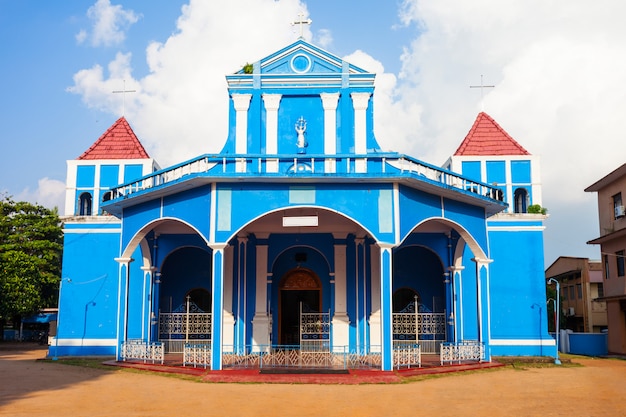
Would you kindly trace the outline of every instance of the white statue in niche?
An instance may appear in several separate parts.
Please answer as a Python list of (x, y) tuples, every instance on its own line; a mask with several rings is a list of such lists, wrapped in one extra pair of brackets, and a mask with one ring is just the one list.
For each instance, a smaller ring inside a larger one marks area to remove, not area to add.
[(298, 135), (296, 145), (298, 149), (298, 154), (305, 154), (308, 143), (307, 143), (304, 135), (307, 127), (306, 120), (301, 116), (298, 120), (295, 125), (295, 129)]

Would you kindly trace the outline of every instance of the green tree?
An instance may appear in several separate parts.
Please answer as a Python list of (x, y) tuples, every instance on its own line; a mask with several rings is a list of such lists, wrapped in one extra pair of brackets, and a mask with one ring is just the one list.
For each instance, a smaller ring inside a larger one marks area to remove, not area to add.
[(52, 210), (26, 202), (15, 202), (9, 197), (4, 197), (0, 202), (0, 322), (37, 312), (42, 308), (56, 306), (61, 269), (62, 245), (63, 238), (61, 224), (56, 207)]

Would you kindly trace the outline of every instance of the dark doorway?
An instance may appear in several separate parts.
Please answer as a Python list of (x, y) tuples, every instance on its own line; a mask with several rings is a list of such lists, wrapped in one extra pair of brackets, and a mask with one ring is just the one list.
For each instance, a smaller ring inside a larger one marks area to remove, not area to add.
[(320, 312), (321, 286), (317, 277), (312, 271), (305, 269), (299, 268), (286, 274), (282, 281), (279, 289), (280, 295), (279, 318), (279, 344), (284, 345), (299, 345), (300, 341), (300, 307), (302, 302), (304, 312)]
[(300, 333), (299, 329), (300, 319), (300, 303), (303, 303), (303, 311), (319, 311), (319, 290), (294, 290), (290, 291), (281, 291), (281, 312), (280, 345), (298, 345), (300, 342)]

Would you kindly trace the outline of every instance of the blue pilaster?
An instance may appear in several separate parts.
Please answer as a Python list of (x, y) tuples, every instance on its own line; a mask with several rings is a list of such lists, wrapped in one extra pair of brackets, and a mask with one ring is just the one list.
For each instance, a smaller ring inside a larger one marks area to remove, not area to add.
[(392, 328), (393, 324), (392, 309), (392, 245), (384, 244), (380, 244), (381, 286), (381, 328), (382, 344), (381, 348), (382, 356), (382, 371), (391, 371), (393, 368), (393, 353)]
[(211, 345), (211, 370), (222, 370), (222, 341), (223, 303), (224, 298), (223, 289), (223, 285), (224, 249), (227, 244), (211, 244), (213, 258), (212, 289), (212, 327), (211, 332), (212, 336)]

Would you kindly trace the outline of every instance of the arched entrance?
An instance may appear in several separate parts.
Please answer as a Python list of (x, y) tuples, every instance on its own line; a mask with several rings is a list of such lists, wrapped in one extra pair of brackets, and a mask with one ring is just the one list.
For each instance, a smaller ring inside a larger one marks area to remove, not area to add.
[(278, 332), (279, 344), (284, 345), (297, 345), (300, 341), (300, 309), (302, 304), (304, 310), (308, 309), (319, 312), (321, 307), (321, 286), (320, 281), (316, 274), (312, 271), (304, 268), (297, 268), (286, 273), (281, 280), (279, 287), (279, 321)]

